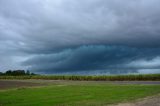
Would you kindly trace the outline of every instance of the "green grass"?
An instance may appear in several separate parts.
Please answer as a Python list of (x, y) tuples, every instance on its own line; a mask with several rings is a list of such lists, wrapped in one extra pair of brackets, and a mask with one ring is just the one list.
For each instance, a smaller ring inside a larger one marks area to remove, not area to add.
[(0, 76), (0, 79), (38, 79), (53, 80), (73, 80), (84, 81), (82, 80), (87, 81), (160, 81), (160, 74), (139, 74), (137, 75), (110, 75), (94, 76), (90, 76), (74, 75), (36, 75), (20, 76), (5, 76), (7, 75)]
[(34, 88), (21, 88), (6, 90), (1, 90), (0, 93), (0, 106), (105, 106), (108, 104), (131, 101), (140, 98), (153, 95), (160, 93), (160, 85), (124, 85), (104, 84), (74, 84), (76, 85), (68, 84), (64, 84), (62, 85), (52, 85), (44, 87)]

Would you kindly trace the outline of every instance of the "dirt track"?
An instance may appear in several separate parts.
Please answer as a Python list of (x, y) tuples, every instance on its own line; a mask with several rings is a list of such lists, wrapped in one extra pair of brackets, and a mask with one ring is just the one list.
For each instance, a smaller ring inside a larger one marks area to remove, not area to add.
[(19, 81), (5, 80), (0, 80), (0, 89), (8, 89), (13, 88), (26, 87), (40, 86), (43, 84), (37, 83), (27, 82), (23, 81)]
[(160, 95), (156, 95), (158, 96), (149, 97), (139, 100), (135, 102), (129, 103), (121, 103), (117, 105), (110, 105), (113, 106), (160, 106)]
[(147, 85), (160, 85), (160, 81), (78, 81), (64, 80), (24, 80), (25, 82), (28, 81), (26, 82), (31, 82), (45, 84), (87, 84), (85, 83), (90, 84), (123, 84), (121, 85), (126, 84), (136, 84), (140, 85), (138, 84), (142, 85), (140, 84)]

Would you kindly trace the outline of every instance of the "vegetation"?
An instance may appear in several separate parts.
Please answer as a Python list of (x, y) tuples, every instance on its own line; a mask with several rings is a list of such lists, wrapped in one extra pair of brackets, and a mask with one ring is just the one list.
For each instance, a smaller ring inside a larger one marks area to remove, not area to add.
[(30, 75), (32, 74), (28, 75), (24, 74), (26, 75), (16, 76), (7, 76), (9, 75), (0, 76), (0, 79), (37, 79), (52, 80), (73, 80), (84, 81), (82, 80), (89, 81), (160, 81), (160, 74), (148, 74), (140, 75), (142, 74), (138, 75), (111, 75), (95, 76), (89, 76), (73, 75)]
[(116, 85), (96, 83), (97, 84), (88, 84), (84, 83), (82, 84), (76, 83), (78, 84), (74, 85), (69, 82), (67, 82), (67, 83), (59, 85), (53, 85), (44, 87), (32, 88), (21, 88), (6, 90), (0, 91), (0, 106), (83, 106), (105, 106), (109, 104), (117, 103), (122, 102), (126, 102), (141, 98), (148, 96), (154, 95), (160, 93), (160, 86), (158, 85)]
[(5, 72), (4, 73), (0, 72), (0, 76), (21, 76), (32, 75), (36, 75), (34, 73), (30, 73), (30, 71), (28, 69), (27, 71), (23, 70), (9, 70)]

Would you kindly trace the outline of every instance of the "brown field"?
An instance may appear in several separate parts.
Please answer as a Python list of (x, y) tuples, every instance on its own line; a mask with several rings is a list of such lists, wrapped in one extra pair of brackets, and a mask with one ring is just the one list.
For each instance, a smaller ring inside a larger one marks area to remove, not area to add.
[(13, 88), (19, 88), (24, 87), (28, 87), (41, 86), (45, 84), (31, 82), (24, 81), (12, 80), (0, 80), (0, 90), (8, 89)]
[(97, 84), (95, 83), (100, 84), (98, 83), (105, 84), (142, 84), (153, 85), (151, 84), (156, 85), (160, 85), (160, 81), (74, 81), (58, 80), (0, 80), (0, 89), (7, 89), (14, 88), (29, 87), (43, 86), (48, 85), (59, 85), (63, 84), (61, 85), (68, 84), (72, 85), (81, 84)]

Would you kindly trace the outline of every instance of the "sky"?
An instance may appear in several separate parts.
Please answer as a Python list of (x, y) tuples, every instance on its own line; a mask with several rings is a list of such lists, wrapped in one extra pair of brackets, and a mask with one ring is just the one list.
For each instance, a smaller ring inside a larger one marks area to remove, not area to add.
[(3, 72), (10, 69), (20, 69), (29, 70), (36, 73), (45, 74), (82, 74), (86, 75), (91, 74), (101, 75), (108, 74), (117, 74), (140, 73), (160, 73), (160, 0), (0, 0), (0, 71)]

